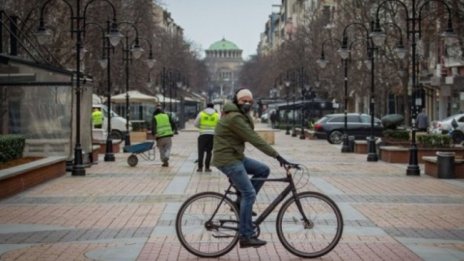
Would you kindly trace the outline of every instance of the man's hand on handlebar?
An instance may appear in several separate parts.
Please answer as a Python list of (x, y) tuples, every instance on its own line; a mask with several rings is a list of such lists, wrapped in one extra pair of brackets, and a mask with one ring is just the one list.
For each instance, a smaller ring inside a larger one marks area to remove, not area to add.
[(279, 162), (281, 167), (290, 168), (295, 168), (299, 169), (299, 168), (298, 164), (292, 163), (289, 162), (282, 157), (283, 156), (278, 155), (276, 158)]

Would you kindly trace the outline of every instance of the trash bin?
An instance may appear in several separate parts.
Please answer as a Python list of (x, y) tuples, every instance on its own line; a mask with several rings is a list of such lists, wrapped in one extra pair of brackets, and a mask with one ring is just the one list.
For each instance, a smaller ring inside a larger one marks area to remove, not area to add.
[(454, 169), (454, 165), (455, 153), (453, 152), (447, 152), (439, 151), (436, 153), (437, 157), (437, 174), (438, 178), (449, 179), (455, 178)]
[(355, 141), (355, 137), (353, 136), (348, 136), (348, 142), (349, 148), (349, 152), (354, 152)]

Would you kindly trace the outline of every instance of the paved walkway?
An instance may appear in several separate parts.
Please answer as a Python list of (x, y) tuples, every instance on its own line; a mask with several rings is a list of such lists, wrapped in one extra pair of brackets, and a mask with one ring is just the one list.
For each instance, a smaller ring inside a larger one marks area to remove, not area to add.
[[(194, 260), (198, 259), (184, 250), (175, 236), (174, 219), (178, 208), (185, 198), (195, 193), (208, 190), (221, 191), (225, 188), (227, 181), (216, 169), (211, 173), (196, 173), (196, 132), (188, 129), (175, 137), (170, 168), (162, 168), (158, 156), (155, 161), (140, 160), (136, 167), (129, 167), (126, 161), (128, 154), (117, 153), (115, 163), (105, 163), (101, 154), (99, 163), (88, 169), (86, 177), (73, 177), (68, 174), (22, 193), (0, 201), (0, 261), (21, 260)], [(338, 203), (344, 215), (345, 228), (342, 240), (333, 251), (318, 260), (464, 260), (464, 181), (435, 179), (427, 176), (411, 177), (405, 175), (406, 165), (366, 161), (366, 155), (340, 153), (340, 146), (332, 145), (322, 140), (301, 140), (287, 136), (281, 131), (276, 133), (276, 149), (289, 160), (303, 163), (309, 167), (311, 176), (306, 188), (326, 193)], [(274, 224), (270, 223), (262, 230), (262, 237), (270, 243), (260, 249), (236, 249), (219, 259), (224, 260), (301, 260), (285, 250), (272, 230)], [(265, 185), (258, 198), (256, 210), (262, 209), (279, 191), (278, 185)], [(283, 175), (278, 162), (249, 146), (246, 153), (269, 164), (273, 170), (272, 176)]]

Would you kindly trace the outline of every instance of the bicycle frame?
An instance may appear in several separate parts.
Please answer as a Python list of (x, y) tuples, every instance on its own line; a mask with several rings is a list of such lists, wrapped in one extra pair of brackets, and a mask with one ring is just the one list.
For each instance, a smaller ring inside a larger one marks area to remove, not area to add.
[[(301, 203), (296, 196), (297, 192), (291, 173), (287, 169), (287, 177), (283, 178), (270, 179), (268, 178), (252, 178), (251, 180), (261, 181), (268, 182), (282, 182), (289, 183), (287, 187), (274, 199), (256, 219), (254, 222), (258, 227), (290, 193), (295, 200), (298, 209), (302, 215), (305, 224), (305, 228), (309, 228), (312, 227), (312, 224), (306, 216), (302, 208)], [(211, 222), (228, 194), (237, 194), (230, 189), (233, 187), (232, 182), (228, 188), (225, 192), (223, 197), (216, 209), (209, 220), (207, 221), (205, 225), (215, 227)], [(238, 228), (231, 227), (227, 227), (221, 226), (227, 222), (234, 222), (236, 221), (224, 220), (220, 220), (220, 227), (229, 229), (238, 230)]]

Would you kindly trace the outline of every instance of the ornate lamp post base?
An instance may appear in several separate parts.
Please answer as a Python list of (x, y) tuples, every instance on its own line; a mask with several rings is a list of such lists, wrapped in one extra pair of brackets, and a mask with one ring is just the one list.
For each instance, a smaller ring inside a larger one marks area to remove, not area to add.
[(86, 175), (84, 166), (82, 164), (82, 150), (80, 146), (78, 146), (75, 148), (74, 155), (75, 155), (74, 162), (71, 173), (72, 173), (72, 176), (84, 176)]
[(420, 174), (420, 169), (418, 164), (417, 163), (417, 147), (414, 146), (410, 148), (410, 162), (407, 168), (407, 175), (415, 176), (419, 176)]
[(288, 125), (286, 128), (286, 132), (285, 133), (286, 135), (290, 135), (290, 128)]
[(376, 151), (376, 147), (375, 138), (373, 137), (369, 137), (368, 140), (368, 154), (367, 161), (370, 162), (374, 162), (378, 161), (378, 156)]
[(130, 134), (129, 133), (125, 133), (124, 139), (125, 143), (125, 146), (130, 146), (131, 144), (130, 138)]
[(303, 140), (306, 138), (305, 134), (304, 129), (302, 129), (299, 137), (302, 141)]
[(292, 137), (296, 137), (297, 136), (296, 131), (296, 130), (294, 127), (292, 130), (292, 134), (291, 135)]
[(342, 137), (342, 146), (341, 151), (342, 153), (351, 152), (351, 150), (349, 144), (348, 135), (344, 134)]
[(112, 144), (112, 139), (107, 139), (106, 142), (106, 150), (104, 158), (105, 163), (106, 162), (111, 162), (115, 161), (115, 159), (114, 155), (112, 151), (112, 147), (113, 143)]

